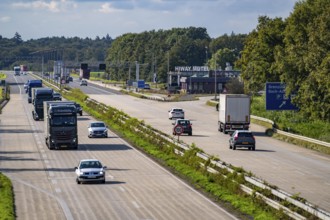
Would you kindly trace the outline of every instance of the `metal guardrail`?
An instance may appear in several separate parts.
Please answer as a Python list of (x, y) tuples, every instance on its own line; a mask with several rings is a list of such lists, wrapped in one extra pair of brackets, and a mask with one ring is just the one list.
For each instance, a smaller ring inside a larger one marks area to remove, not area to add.
[[(322, 141), (315, 139), (310, 138), (299, 135), (294, 134), (287, 132), (274, 128), (273, 127), (273, 131), (279, 134), (294, 138), (300, 140), (308, 142), (315, 144), (321, 145), (326, 147), (330, 147), (330, 143)], [(271, 120), (256, 116), (252, 115), (251, 114), (251, 118), (258, 120), (274, 125), (274, 122)]]

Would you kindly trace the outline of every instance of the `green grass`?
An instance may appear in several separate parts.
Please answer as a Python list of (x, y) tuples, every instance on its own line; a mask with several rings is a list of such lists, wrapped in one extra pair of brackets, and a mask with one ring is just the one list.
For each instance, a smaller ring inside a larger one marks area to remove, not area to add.
[(7, 75), (3, 73), (0, 73), (0, 80), (8, 78), (7, 77)]
[(12, 186), (10, 179), (1, 173), (0, 174), (0, 220), (13, 220), (15, 219), (14, 202), (14, 198)]

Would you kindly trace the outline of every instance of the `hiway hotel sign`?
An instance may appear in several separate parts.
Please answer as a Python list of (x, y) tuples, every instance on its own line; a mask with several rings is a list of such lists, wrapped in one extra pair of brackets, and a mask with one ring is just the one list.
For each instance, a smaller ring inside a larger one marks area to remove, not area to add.
[(175, 68), (175, 72), (205, 72), (209, 71), (208, 66), (176, 66)]

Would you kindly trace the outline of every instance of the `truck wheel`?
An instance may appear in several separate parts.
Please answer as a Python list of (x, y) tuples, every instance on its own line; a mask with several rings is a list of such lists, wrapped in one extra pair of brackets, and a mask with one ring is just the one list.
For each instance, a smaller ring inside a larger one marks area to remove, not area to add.
[(84, 115), (82, 114), (84, 113), (80, 112), (80, 116)]
[(188, 132), (190, 133), (187, 135), (192, 136), (192, 132)]
[(233, 146), (233, 150), (236, 150), (236, 146), (234, 144)]
[(48, 145), (47, 143), (49, 149), (51, 150), (55, 149), (54, 148), (51, 143), (50, 139), (48, 139), (47, 141)]
[(229, 143), (229, 149), (232, 149), (232, 147)]

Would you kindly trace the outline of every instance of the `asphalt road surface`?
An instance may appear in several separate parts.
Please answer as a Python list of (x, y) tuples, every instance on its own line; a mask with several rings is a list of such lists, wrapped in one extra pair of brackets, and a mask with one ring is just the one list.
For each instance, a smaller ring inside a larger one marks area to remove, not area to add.
[(251, 151), (244, 149), (230, 150), (228, 143), (229, 136), (218, 131), (218, 113), (214, 107), (207, 106), (205, 102), (215, 96), (200, 98), (200, 101), (170, 102), (160, 102), (152, 100), (141, 99), (126, 95), (119, 94), (102, 85), (94, 85), (91, 83), (86, 87), (82, 87), (75, 81), (71, 86), (80, 88), (92, 98), (106, 104), (121, 110), (131, 116), (145, 121), (146, 123), (159, 130), (172, 134), (172, 121), (168, 119), (168, 110), (174, 107), (179, 107), (184, 109), (186, 118), (191, 120), (193, 125), (193, 136), (181, 135), (179, 139), (188, 144), (194, 143), (208, 154), (217, 156), (220, 159), (237, 167), (243, 167), (246, 171), (250, 171), (268, 183), (274, 185), (287, 192), (301, 197), (306, 199), (311, 203), (330, 212), (330, 156), (290, 144), (265, 136), (265, 129), (260, 126), (252, 124), (250, 129), (254, 132), (256, 139), (256, 151)]
[[(11, 85), (11, 99), (2, 112), (0, 120), (0, 170), (12, 180), (15, 194), (15, 207), (18, 220), (25, 219), (29, 220), (34, 219), (51, 220), (70, 219), (167, 219), (236, 219), (236, 217), (202, 195), (145, 156), (110, 131), (109, 138), (87, 138), (87, 125), (95, 119), (88, 115), (78, 116), (79, 150), (49, 150), (45, 144), (44, 137), (44, 121), (34, 121), (31, 114), (32, 105), (27, 103), (27, 96), (23, 90), (23, 84), (29, 76), (21, 76), (15, 77), (10, 74), (7, 80)], [(88, 184), (76, 185), (74, 167), (78, 165), (79, 159), (96, 158), (108, 167), (105, 184)]]

